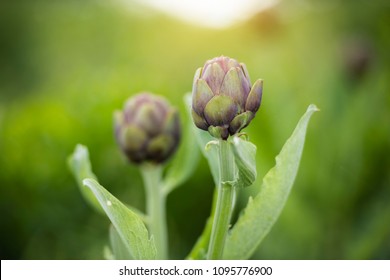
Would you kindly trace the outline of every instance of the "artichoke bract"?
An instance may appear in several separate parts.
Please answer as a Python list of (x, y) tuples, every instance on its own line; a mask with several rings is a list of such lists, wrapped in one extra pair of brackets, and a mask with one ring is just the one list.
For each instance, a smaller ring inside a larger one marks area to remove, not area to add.
[(214, 137), (226, 140), (229, 136), (237, 133), (247, 126), (254, 117), (261, 104), (263, 83), (261, 79), (257, 80), (252, 87), (246, 65), (228, 57), (222, 56), (207, 61), (204, 66), (196, 71), (193, 84), (192, 99), (192, 115), (195, 125), (200, 129), (208, 131)]
[(115, 136), (118, 144), (129, 160), (134, 163), (150, 162), (155, 163), (161, 163), (168, 159), (177, 149), (181, 135), (180, 123), (178, 111), (173, 107), (162, 97), (149, 93), (140, 93), (128, 99), (125, 103), (123, 111), (115, 111), (114, 116)]

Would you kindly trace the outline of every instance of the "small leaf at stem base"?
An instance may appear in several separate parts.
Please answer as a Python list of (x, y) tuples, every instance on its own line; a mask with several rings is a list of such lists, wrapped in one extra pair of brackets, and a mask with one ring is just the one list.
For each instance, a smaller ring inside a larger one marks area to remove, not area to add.
[(250, 142), (244, 140), (237, 136), (234, 136), (232, 142), (233, 149), (235, 161), (237, 168), (237, 172), (238, 172), (236, 181), (235, 186), (238, 187), (246, 187), (252, 185), (255, 180), (257, 176), (256, 163), (256, 146)]

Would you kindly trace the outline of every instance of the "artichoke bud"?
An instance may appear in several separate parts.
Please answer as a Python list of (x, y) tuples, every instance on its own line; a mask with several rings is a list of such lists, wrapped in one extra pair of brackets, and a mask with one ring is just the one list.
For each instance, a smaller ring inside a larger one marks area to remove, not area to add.
[(148, 162), (157, 163), (161, 163), (168, 159), (176, 150), (181, 136), (179, 115), (177, 110), (169, 105), (169, 104), (164, 98), (148, 93), (140, 93), (131, 98), (126, 101), (123, 111), (115, 111), (114, 116), (115, 138), (120, 148), (131, 162), (136, 163)]
[(208, 131), (212, 136), (226, 140), (230, 135), (234, 135), (247, 126), (254, 117), (260, 106), (262, 97), (263, 81), (259, 79), (252, 86), (246, 66), (242, 63), (228, 57), (222, 56), (207, 61), (204, 66), (196, 71), (193, 84), (192, 97), (192, 115), (195, 125), (200, 129)]

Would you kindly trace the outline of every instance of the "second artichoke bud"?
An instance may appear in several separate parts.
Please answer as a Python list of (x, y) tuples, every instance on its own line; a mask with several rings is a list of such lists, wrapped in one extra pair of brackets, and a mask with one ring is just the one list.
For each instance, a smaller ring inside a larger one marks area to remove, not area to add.
[(245, 65), (235, 60), (228, 57), (221, 56), (213, 59), (206, 62), (203, 68), (199, 68), (195, 74), (192, 95), (192, 114), (195, 125), (199, 128), (208, 131), (212, 136), (226, 140), (229, 136), (237, 133), (247, 126), (254, 117), (261, 104), (263, 81), (259, 79), (252, 85)]
[(181, 134), (180, 127), (179, 115), (177, 110), (169, 105), (167, 101), (163, 98), (149, 93), (141, 93), (127, 100), (123, 111), (116, 111), (114, 116), (115, 128), (115, 137), (121, 149), (126, 155), (131, 162), (138, 163), (144, 162), (161, 163), (170, 157), (177, 149)]

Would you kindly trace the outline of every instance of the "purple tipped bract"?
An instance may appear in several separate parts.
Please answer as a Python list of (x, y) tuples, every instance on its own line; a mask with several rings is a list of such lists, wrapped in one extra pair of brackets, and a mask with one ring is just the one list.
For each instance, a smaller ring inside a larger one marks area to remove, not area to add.
[(176, 150), (181, 137), (179, 115), (176, 109), (170, 106), (164, 98), (150, 93), (140, 93), (131, 98), (126, 101), (123, 111), (116, 111), (114, 115), (115, 137), (121, 149), (130, 161), (136, 163), (140, 163), (145, 161), (157, 163), (161, 163), (170, 157)]
[(263, 81), (259, 79), (252, 86), (246, 66), (242, 63), (228, 57), (222, 56), (207, 61), (203, 67), (198, 69), (195, 74), (192, 93), (192, 114), (195, 125), (199, 128), (210, 132), (214, 137), (221, 138), (226, 140), (229, 135), (233, 135), (239, 132), (251, 122), (260, 106), (262, 97)]

